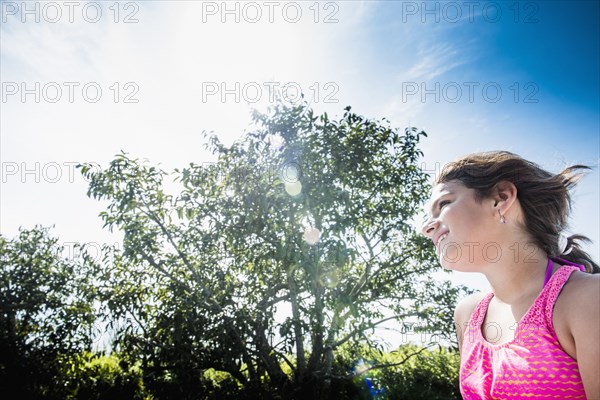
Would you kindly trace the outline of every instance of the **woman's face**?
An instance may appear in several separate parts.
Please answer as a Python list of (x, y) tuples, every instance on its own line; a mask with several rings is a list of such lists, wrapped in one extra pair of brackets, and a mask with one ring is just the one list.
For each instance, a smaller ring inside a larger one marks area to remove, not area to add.
[(460, 271), (480, 271), (482, 267), (498, 256), (500, 245), (493, 240), (498, 231), (499, 221), (499, 216), (493, 199), (487, 199), (480, 203), (476, 202), (474, 190), (466, 187), (457, 180), (436, 185), (433, 189), (429, 204), (429, 218), (422, 227), (422, 233), (432, 240), (441, 264), (443, 268)]

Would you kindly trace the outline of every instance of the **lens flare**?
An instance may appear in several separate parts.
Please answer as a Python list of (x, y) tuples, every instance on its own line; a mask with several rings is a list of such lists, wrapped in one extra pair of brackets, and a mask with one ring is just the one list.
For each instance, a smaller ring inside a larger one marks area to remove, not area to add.
[(311, 227), (309, 227), (305, 229), (303, 236), (303, 240), (310, 245), (313, 245), (319, 242), (321, 234), (321, 233), (317, 228)]

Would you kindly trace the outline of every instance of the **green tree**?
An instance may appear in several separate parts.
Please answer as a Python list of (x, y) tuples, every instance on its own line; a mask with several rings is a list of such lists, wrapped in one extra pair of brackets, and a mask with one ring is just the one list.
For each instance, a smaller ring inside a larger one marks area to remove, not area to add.
[[(429, 192), (428, 176), (416, 165), (422, 154), (417, 146), (423, 133), (411, 127), (403, 132), (390, 128), (387, 120), (373, 121), (356, 114), (348, 106), (340, 120), (330, 120), (326, 114), (317, 116), (304, 104), (293, 106), (277, 104), (269, 114), (253, 113), (257, 128), (229, 147), (224, 145), (213, 135), (208, 135), (207, 147), (218, 159), (211, 166), (192, 164), (173, 173), (182, 186), (177, 196), (165, 193), (162, 183), (166, 172), (120, 153), (103, 172), (82, 164), (82, 172), (89, 182), (88, 196), (109, 201), (107, 211), (101, 214), (106, 226), (124, 231), (123, 249), (106, 268), (102, 291), (118, 326), (118, 347), (133, 358), (141, 358), (147, 387), (162, 391), (160, 398), (197, 398), (203, 389), (203, 372), (209, 369), (230, 373), (249, 398), (330, 398), (332, 380), (352, 379), (352, 370), (340, 376), (332, 371), (335, 352), (347, 342), (360, 342), (380, 346), (371, 333), (385, 321), (415, 319), (423, 329), (438, 332), (453, 341), (452, 308), (461, 290), (431, 280), (429, 273), (438, 266), (431, 244), (412, 228), (410, 221), (417, 215)], [(277, 309), (288, 309), (285, 320), (276, 319)]]
[(65, 394), (61, 385), (62, 379), (61, 369), (70, 356), (91, 347), (95, 317), (93, 305), (95, 293), (91, 282), (92, 271), (88, 269), (84, 258), (77, 260), (64, 256), (64, 246), (60, 246), (57, 239), (49, 235), (48, 228), (37, 227), (33, 229), (20, 229), (19, 236), (12, 240), (0, 236), (0, 389), (3, 393), (14, 393), (18, 399), (36, 398), (63, 399)]

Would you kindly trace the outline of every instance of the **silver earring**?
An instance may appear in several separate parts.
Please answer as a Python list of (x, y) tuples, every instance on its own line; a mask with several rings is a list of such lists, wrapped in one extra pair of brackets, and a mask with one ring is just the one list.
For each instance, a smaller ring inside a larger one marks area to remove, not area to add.
[(500, 217), (500, 223), (502, 224), (506, 224), (506, 220), (504, 216), (500, 213), (500, 210), (498, 210), (498, 213)]

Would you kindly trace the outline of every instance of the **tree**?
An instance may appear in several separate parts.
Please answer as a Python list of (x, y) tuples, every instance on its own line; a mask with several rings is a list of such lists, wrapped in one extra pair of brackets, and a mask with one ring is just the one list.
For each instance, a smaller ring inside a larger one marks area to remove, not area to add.
[[(89, 184), (88, 196), (109, 201), (108, 210), (100, 214), (109, 230), (116, 227), (124, 232), (123, 252), (114, 259), (104, 291), (115, 317), (125, 322), (118, 336), (121, 347), (142, 358), (147, 382), (176, 382), (174, 392), (163, 396), (183, 397), (193, 389), (197, 393), (204, 370), (228, 371), (251, 396), (283, 398), (328, 398), (332, 380), (351, 379), (352, 372), (342, 375), (333, 373), (334, 354), (344, 343), (361, 341), (377, 347), (372, 330), (387, 321), (415, 319), (422, 328), (442, 333), (452, 340), (452, 309), (461, 289), (430, 280), (429, 273), (438, 266), (431, 244), (410, 225), (429, 193), (428, 176), (416, 166), (422, 153), (416, 148), (423, 133), (411, 127), (402, 134), (389, 126), (389, 121), (371, 121), (346, 109), (340, 121), (331, 121), (326, 114), (317, 117), (305, 104), (287, 106), (279, 103), (268, 114), (253, 113), (257, 128), (229, 147), (210, 134), (206, 146), (219, 158), (211, 166), (194, 164), (173, 173), (183, 189), (175, 196), (164, 192), (162, 183), (166, 172), (119, 153), (104, 172), (85, 164), (80, 167)], [(276, 311), (288, 308), (286, 319), (276, 319)]]
[(92, 272), (84, 257), (78, 261), (64, 256), (64, 246), (60, 246), (57, 239), (50, 236), (48, 228), (36, 227), (32, 229), (20, 229), (18, 237), (12, 240), (0, 236), (0, 384), (3, 393), (14, 393), (18, 399), (36, 398), (59, 399), (65, 396), (61, 386), (61, 370), (68, 357), (91, 347), (95, 317), (93, 303), (95, 294), (91, 280)]

